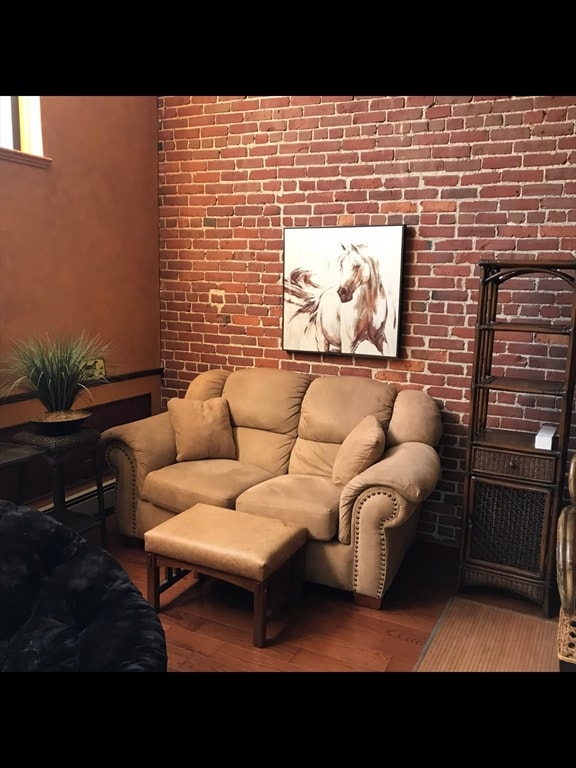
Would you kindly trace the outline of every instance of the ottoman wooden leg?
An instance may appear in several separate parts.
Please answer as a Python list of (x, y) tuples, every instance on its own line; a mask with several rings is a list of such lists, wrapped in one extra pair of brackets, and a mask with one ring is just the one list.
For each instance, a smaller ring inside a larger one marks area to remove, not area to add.
[(259, 648), (263, 648), (266, 643), (267, 604), (268, 585), (267, 581), (255, 583), (254, 594), (253, 619), (253, 645)]
[(159, 568), (156, 561), (156, 555), (153, 553), (147, 553), (147, 583), (148, 601), (158, 613), (160, 606), (160, 587), (159, 589), (160, 575)]

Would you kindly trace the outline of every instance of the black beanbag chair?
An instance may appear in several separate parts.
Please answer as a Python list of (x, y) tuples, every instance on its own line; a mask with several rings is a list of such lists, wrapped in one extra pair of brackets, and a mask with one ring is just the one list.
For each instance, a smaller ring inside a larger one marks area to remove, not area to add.
[(167, 654), (164, 630), (157, 614), (123, 569), (106, 550), (99, 546), (90, 544), (80, 535), (43, 512), (0, 499), (0, 671), (5, 672), (167, 672)]

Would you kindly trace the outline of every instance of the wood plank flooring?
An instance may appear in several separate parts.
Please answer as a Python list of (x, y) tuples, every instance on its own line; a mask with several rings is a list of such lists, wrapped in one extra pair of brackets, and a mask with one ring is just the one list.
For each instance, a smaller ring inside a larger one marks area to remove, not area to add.
[[(190, 576), (163, 595), (160, 616), (167, 636), (168, 672), (411, 672), (454, 589), (457, 564), (457, 551), (453, 548), (416, 540), (413, 545), (384, 600), (382, 610), (376, 611), (355, 605), (350, 594), (318, 585), (305, 583), (299, 604), (268, 622), (268, 645), (260, 650), (252, 645), (252, 595), (235, 586), (211, 579), (195, 585)], [(115, 531), (114, 518), (110, 518), (109, 547), (111, 554), (121, 563), (140, 590), (146, 596), (146, 559), (143, 549), (128, 545)], [(540, 616), (540, 607), (522, 599), (511, 596), (480, 594), (480, 600)]]

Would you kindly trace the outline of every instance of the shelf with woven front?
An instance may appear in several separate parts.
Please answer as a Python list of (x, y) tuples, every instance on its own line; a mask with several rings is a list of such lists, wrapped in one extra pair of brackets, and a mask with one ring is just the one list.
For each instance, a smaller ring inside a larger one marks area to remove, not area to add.
[[(504, 256), (481, 260), (471, 393), (469, 433), (467, 443), (463, 525), (457, 590), (475, 586), (492, 587), (516, 593), (540, 604), (546, 617), (555, 609), (558, 599), (554, 569), (556, 524), (563, 502), (575, 380), (576, 262), (573, 258), (542, 259)], [(557, 429), (549, 449), (536, 448), (535, 439), (539, 417)], [(539, 316), (513, 316), (522, 309)]]

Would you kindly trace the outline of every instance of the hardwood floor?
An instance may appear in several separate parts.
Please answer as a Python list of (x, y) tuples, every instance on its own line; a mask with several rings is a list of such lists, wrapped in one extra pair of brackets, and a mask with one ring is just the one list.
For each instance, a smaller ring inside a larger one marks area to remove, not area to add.
[[(351, 595), (325, 587), (306, 583), (299, 604), (268, 622), (268, 645), (260, 650), (252, 645), (252, 594), (232, 585), (209, 579), (191, 588), (194, 580), (188, 577), (163, 595), (160, 617), (166, 633), (169, 672), (411, 672), (454, 589), (457, 564), (457, 549), (416, 540), (412, 546), (384, 600), (382, 610), (376, 611), (355, 605)], [(146, 559), (143, 549), (127, 545), (117, 533), (110, 517), (109, 536), (109, 551), (123, 566), (142, 593), (146, 595)], [(472, 598), (540, 616), (540, 607), (520, 598), (499, 594), (480, 593), (469, 590), (466, 594)]]

